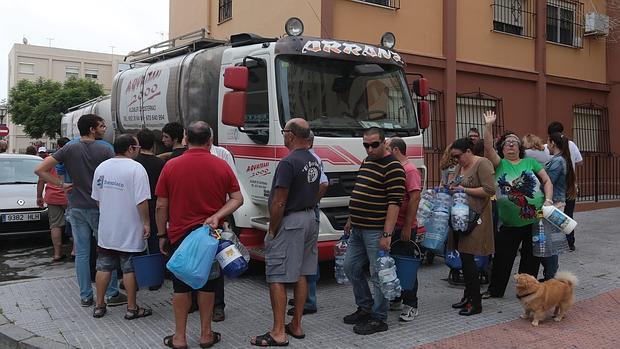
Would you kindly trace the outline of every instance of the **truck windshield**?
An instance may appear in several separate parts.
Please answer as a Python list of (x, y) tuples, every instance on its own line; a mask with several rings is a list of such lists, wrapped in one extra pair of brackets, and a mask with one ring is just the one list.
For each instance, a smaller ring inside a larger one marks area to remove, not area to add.
[(329, 59), (309, 56), (283, 55), (277, 58), (276, 69), (280, 116), (283, 124), (292, 118), (302, 118), (307, 119), (316, 135), (329, 136), (344, 136), (359, 137), (363, 130), (373, 126), (385, 129), (388, 134), (409, 135), (418, 135), (419, 131), (412, 101), (408, 91), (403, 72), (398, 66), (387, 64), (372, 64), (361, 62)]

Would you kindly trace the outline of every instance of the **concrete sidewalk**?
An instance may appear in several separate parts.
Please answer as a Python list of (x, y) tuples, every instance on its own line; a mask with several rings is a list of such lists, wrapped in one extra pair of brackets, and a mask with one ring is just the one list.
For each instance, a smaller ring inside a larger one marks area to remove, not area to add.
[[(411, 348), (422, 344), (432, 348), (539, 347), (546, 346), (580, 348), (605, 348), (620, 342), (620, 326), (615, 317), (618, 307), (620, 273), (618, 252), (620, 248), (620, 208), (577, 213), (577, 251), (560, 255), (560, 269), (574, 272), (581, 279), (575, 293), (578, 302), (563, 323), (545, 321), (537, 329), (518, 317), (522, 310), (515, 297), (513, 282), (509, 285), (505, 298), (484, 300), (482, 314), (469, 317), (460, 317), (449, 305), (461, 298), (462, 289), (449, 286), (445, 280), (448, 270), (437, 257), (435, 264), (419, 270), (420, 288), (420, 316), (410, 323), (397, 322), (398, 312), (391, 312), (389, 316), (389, 331), (369, 336), (357, 336), (352, 331), (352, 327), (342, 322), (342, 317), (355, 310), (351, 287), (336, 284), (332, 276), (326, 276), (319, 283), (318, 291), (319, 313), (304, 317), (304, 328), (307, 336), (304, 340), (289, 339), (291, 348)], [(162, 338), (175, 330), (170, 301), (172, 289), (168, 281), (159, 292), (139, 291), (138, 303), (154, 308), (154, 316), (131, 321), (123, 320), (124, 307), (110, 308), (107, 315), (99, 320), (92, 317), (92, 308), (83, 308), (79, 306), (78, 289), (73, 272), (68, 270), (67, 275), (4, 283), (0, 284), (0, 348), (15, 346), (15, 341), (25, 339), (52, 347), (109, 348), (163, 348)], [(215, 348), (248, 348), (250, 336), (264, 333), (271, 328), (271, 313), (267, 286), (262, 275), (249, 275), (237, 280), (228, 280), (226, 284), (226, 320), (213, 326), (214, 330), (222, 333), (223, 339)], [(198, 348), (199, 326), (198, 313), (190, 314), (188, 325), (189, 346)], [(8, 332), (15, 340), (7, 339)], [(3, 323), (2, 316), (10, 323)]]

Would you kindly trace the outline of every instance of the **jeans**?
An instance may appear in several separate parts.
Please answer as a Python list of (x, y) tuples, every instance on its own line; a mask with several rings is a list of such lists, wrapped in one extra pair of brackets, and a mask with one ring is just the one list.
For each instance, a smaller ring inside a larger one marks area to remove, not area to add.
[[(365, 230), (353, 227), (348, 242), (348, 247), (346, 252), (344, 269), (346, 274), (352, 285), (356, 304), (358, 308), (371, 314), (373, 318), (383, 321), (387, 321), (388, 303), (381, 290), (378, 276), (377, 263), (379, 248), (379, 242), (383, 233), (382, 230)], [(364, 267), (367, 262), (370, 268), (371, 281), (374, 288), (374, 294), (371, 293), (364, 271)]]
[[(570, 217), (573, 218), (575, 206), (575, 199), (571, 200), (566, 200), (565, 204), (564, 213)], [(571, 233), (566, 235), (567, 240), (568, 244), (570, 247), (574, 247), (575, 243), (575, 235), (573, 230)]]
[[(97, 237), (99, 220), (99, 209), (85, 209), (72, 207), (71, 212), (71, 216), (72, 230), (75, 247), (76, 257), (75, 262), (76, 274), (80, 290), (80, 298), (84, 300), (93, 299), (93, 290), (91, 284), (90, 255), (91, 253), (90, 245), (91, 241), (91, 235)], [(106, 297), (113, 297), (119, 294), (117, 274), (113, 271), (111, 280), (106, 291)]]
[(544, 280), (546, 281), (554, 278), (556, 273), (559, 268), (559, 257), (557, 254), (552, 256), (540, 258), (540, 262), (543, 266), (544, 270), (543, 271)]
[(308, 293), (306, 301), (304, 305), (304, 309), (311, 310), (317, 310), (317, 301), (316, 296), (317, 282), (320, 278), (320, 269), (317, 263), (317, 271), (315, 275), (307, 275), (306, 277), (308, 288)]

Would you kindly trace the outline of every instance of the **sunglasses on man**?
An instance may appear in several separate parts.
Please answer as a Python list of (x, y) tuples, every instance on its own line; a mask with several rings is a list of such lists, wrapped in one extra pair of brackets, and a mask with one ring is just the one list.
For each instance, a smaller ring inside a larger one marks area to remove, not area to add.
[(363, 145), (363, 147), (367, 149), (372, 147), (374, 149), (378, 148), (381, 144), (381, 142), (377, 141), (376, 142), (368, 143), (364, 142)]

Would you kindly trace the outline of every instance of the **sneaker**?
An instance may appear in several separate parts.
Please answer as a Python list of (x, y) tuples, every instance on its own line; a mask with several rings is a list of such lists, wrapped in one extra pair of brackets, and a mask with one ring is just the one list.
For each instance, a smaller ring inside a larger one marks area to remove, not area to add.
[(415, 317), (419, 315), (418, 309), (404, 304), (404, 308), (401, 313), (399, 317), (399, 321), (409, 322), (415, 319)]
[(212, 322), (220, 322), (225, 320), (225, 313), (223, 308), (217, 307), (218, 308), (214, 308), (212, 320), (214, 321)]
[(403, 308), (402, 300), (396, 300), (390, 302), (390, 307), (388, 308), (392, 311), (402, 310)]
[(369, 313), (363, 310), (358, 308), (355, 312), (351, 314), (344, 317), (343, 320), (345, 324), (359, 324), (365, 322), (369, 319), (370, 315)]
[(85, 299), (81, 299), (80, 303), (82, 307), (89, 307), (93, 305), (94, 303), (94, 299), (92, 298), (91, 298), (84, 300)]
[(356, 334), (363, 335), (368, 335), (379, 332), (388, 331), (388, 325), (383, 321), (376, 319), (371, 319), (365, 322), (361, 323), (354, 326), (353, 330)]
[(112, 307), (127, 304), (127, 296), (119, 292), (116, 296), (106, 298), (106, 301), (107, 305)]

